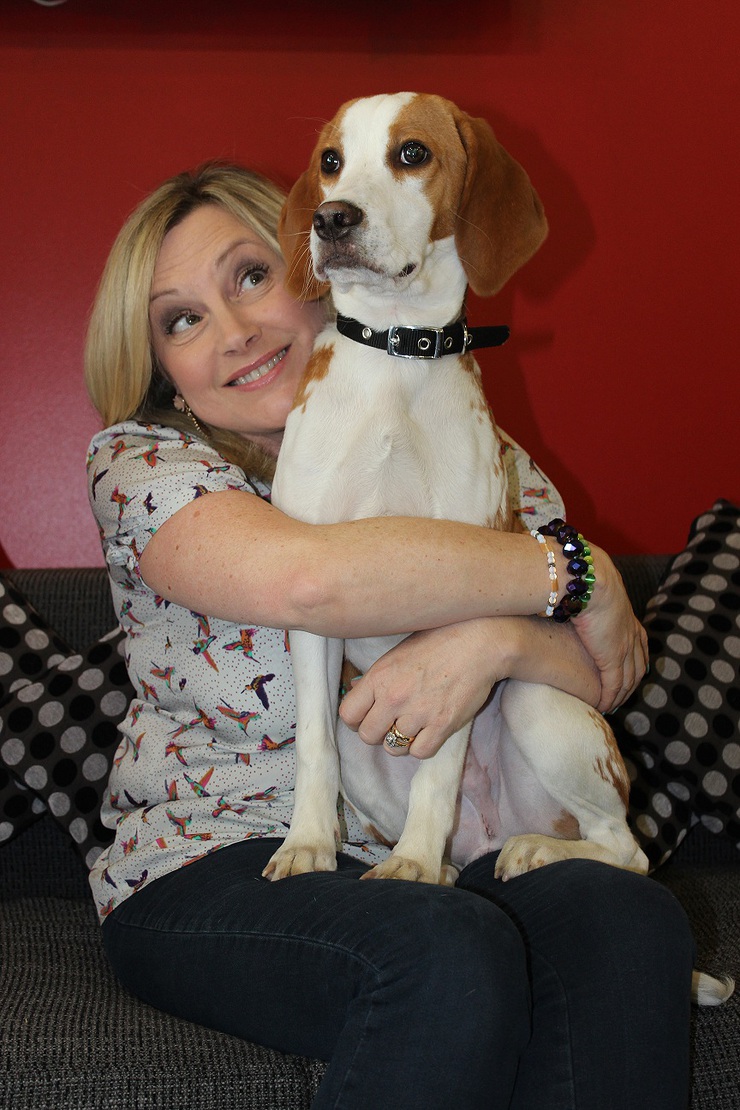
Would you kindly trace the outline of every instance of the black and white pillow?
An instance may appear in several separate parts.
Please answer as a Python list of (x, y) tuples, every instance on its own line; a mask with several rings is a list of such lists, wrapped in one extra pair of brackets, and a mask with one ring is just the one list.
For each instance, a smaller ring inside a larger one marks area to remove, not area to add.
[[(0, 710), (14, 695), (19, 688), (38, 679), (52, 666), (71, 654), (71, 648), (59, 637), (38, 612), (4, 575), (0, 574)], [(46, 808), (42, 800), (32, 793), (3, 762), (0, 756), (0, 845), (11, 840), (42, 815)]]
[(644, 621), (649, 640), (650, 670), (631, 699), (609, 717), (632, 778), (630, 813), (633, 828), (653, 867), (665, 861), (697, 820), (714, 833), (729, 836), (740, 849), (740, 508), (726, 501), (720, 501), (693, 522), (685, 550), (673, 559), (657, 594), (649, 601)]
[(112, 840), (113, 834), (100, 823), (99, 813), (118, 739), (118, 723), (123, 717), (134, 694), (123, 657), (125, 637), (118, 628), (81, 654), (68, 653), (39, 675), (17, 677), (0, 711), (0, 765), (15, 784), (47, 806), (55, 820), (68, 832), (87, 866), (91, 867), (101, 850)]

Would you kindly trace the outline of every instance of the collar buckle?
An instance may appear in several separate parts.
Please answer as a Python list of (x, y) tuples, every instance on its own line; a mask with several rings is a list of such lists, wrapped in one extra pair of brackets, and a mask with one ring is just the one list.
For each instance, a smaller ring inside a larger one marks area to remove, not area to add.
[(386, 350), (388, 355), (395, 357), (411, 359), (437, 359), (447, 353), (444, 349), (444, 328), (424, 327), (409, 325), (395, 325), (388, 328)]

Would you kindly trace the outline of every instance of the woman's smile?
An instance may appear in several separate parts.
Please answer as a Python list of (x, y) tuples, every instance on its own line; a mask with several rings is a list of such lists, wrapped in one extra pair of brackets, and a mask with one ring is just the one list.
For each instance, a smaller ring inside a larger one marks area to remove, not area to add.
[(248, 368), (226, 384), (230, 386), (238, 386), (255, 387), (258, 383), (269, 384), (267, 380), (273, 369), (278, 372), (268, 379), (272, 381), (280, 371), (276, 369), (288, 353), (289, 348), (285, 347), (260, 365), (252, 369)]

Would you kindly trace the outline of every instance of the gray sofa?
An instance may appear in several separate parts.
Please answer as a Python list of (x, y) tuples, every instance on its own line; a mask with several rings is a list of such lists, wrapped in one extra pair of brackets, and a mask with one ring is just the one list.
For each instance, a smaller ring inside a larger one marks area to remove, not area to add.
[[(282, 1055), (184, 1022), (154, 1010), (126, 994), (107, 967), (82, 862), (65, 834), (48, 814), (0, 850), (0, 1110), (184, 1110), (242, 1110), (298, 1110), (309, 1107), (324, 1068), (320, 1062)], [(655, 878), (672, 889), (688, 911), (695, 932), (699, 965), (708, 971), (728, 971), (740, 981), (740, 857), (731, 842), (696, 826)], [(114, 626), (114, 619), (104, 570), (14, 570), (6, 573), (68, 642), (80, 651)], [(692, 1110), (738, 1110), (740, 1106), (740, 1003), (736, 995), (723, 1007), (693, 1012)], [(625, 558), (619, 562), (638, 614), (666, 569), (667, 558), (654, 556)], [(270, 990), (269, 968), (257, 989)]]

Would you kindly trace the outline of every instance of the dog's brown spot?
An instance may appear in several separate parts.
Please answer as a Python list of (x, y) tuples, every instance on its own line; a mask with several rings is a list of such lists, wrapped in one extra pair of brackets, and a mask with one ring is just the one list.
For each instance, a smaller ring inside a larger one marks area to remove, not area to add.
[(311, 384), (323, 380), (328, 374), (335, 348), (331, 342), (314, 350), (309, 359), (295, 395), (292, 407), (293, 409), (300, 408), (305, 412), (305, 407), (310, 396)]
[(578, 840), (582, 839), (579, 824), (576, 818), (568, 811), (562, 810), (560, 817), (552, 822), (553, 835), (561, 839), (570, 840)]
[(366, 831), (373, 839), (391, 849), (395, 848), (397, 842), (391, 841), (389, 840), (380, 833), (375, 826), (368, 822), (365, 826)]
[[(467, 158), (455, 122), (455, 105), (436, 95), (418, 94), (401, 109), (390, 127), (388, 149), (388, 163), (394, 175), (400, 178), (410, 173), (423, 175), (424, 189), (435, 216), (431, 234), (432, 241), (448, 237), (454, 233), (465, 180)], [(414, 139), (420, 142), (429, 149), (431, 156), (427, 163), (411, 168), (399, 163), (398, 154), (405, 141)]]
[(594, 723), (602, 732), (604, 739), (606, 754), (596, 759), (594, 769), (602, 780), (613, 785), (620, 797), (626, 810), (628, 804), (630, 787), (629, 777), (622, 757), (611, 729), (602, 716), (595, 709), (589, 709), (589, 715)]

